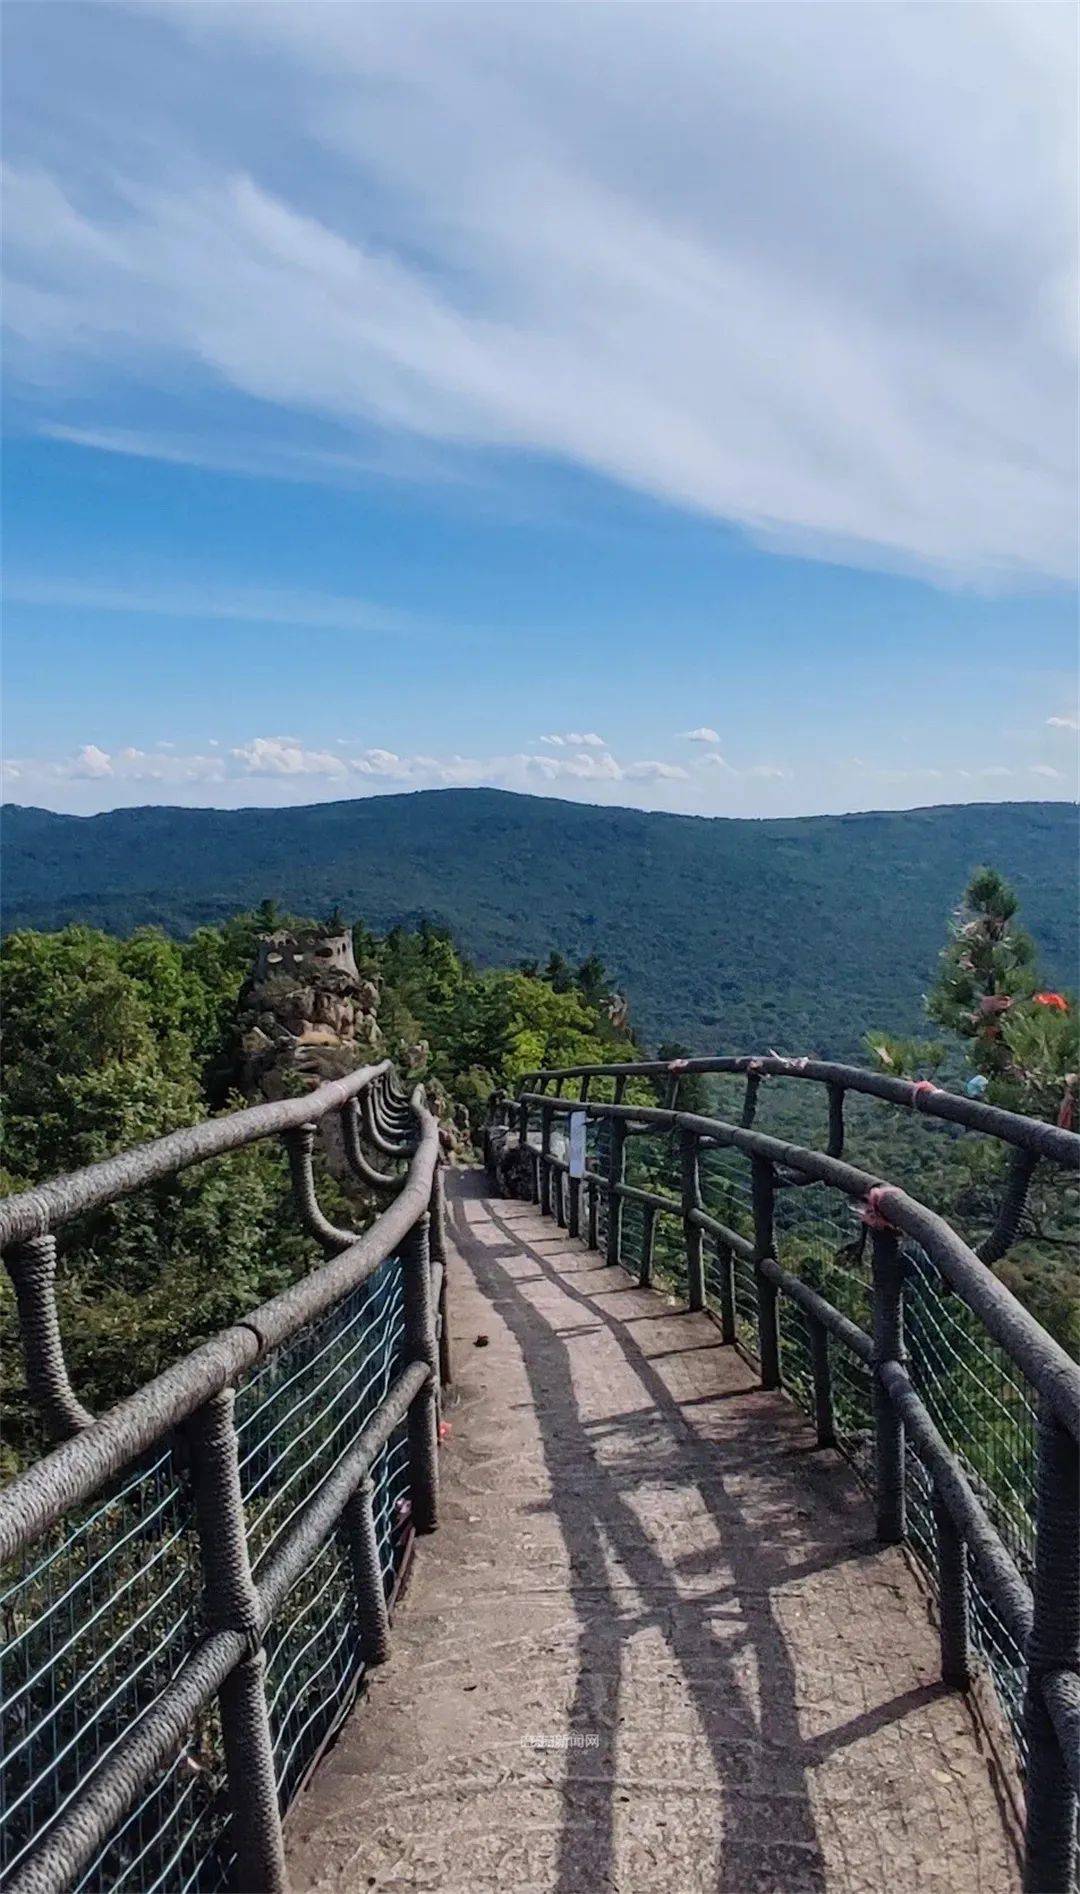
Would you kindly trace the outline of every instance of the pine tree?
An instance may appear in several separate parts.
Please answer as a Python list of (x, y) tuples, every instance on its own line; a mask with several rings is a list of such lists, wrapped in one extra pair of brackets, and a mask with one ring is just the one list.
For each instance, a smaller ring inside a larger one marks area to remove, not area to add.
[(1036, 1115), (1069, 1121), (1074, 1113), (1078, 1057), (1076, 1009), (1063, 994), (1039, 989), (1035, 945), (1031, 937), (1017, 922), (1018, 900), (1012, 888), (995, 869), (977, 868), (955, 915), (937, 979), (925, 1002), (928, 1015), (963, 1040), (974, 1075), (969, 1090), (984, 1090), (992, 1101)]

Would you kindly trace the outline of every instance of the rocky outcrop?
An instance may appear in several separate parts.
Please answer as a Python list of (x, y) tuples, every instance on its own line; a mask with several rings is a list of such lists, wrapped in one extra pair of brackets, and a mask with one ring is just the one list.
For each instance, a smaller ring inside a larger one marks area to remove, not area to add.
[(275, 933), (260, 939), (253, 976), (241, 993), (238, 1014), (239, 1083), (243, 1091), (275, 1099), (294, 1089), (288, 1077), (295, 1074), (313, 1083), (342, 1075), (382, 1056), (383, 1041), (377, 1019), (379, 992), (376, 982), (361, 977), (356, 965), (350, 933), (331, 934), (314, 931), (306, 934)]

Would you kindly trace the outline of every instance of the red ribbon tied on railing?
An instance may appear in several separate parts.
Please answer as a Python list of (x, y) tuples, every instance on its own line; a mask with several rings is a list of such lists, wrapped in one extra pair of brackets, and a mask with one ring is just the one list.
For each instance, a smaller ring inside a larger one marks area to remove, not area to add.
[(917, 1109), (921, 1109), (927, 1097), (932, 1094), (936, 1094), (940, 1089), (929, 1080), (921, 1079), (912, 1084), (912, 1104)]
[(887, 1186), (873, 1186), (856, 1212), (861, 1221), (870, 1228), (881, 1231), (895, 1229), (880, 1209), (880, 1199)]

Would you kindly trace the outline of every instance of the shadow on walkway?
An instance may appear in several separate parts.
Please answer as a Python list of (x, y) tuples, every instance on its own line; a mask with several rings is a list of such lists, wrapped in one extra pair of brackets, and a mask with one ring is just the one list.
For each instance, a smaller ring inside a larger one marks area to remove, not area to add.
[[(792, 1663), (771, 1606), (770, 1589), (784, 1570), (726, 1489), (725, 1469), (732, 1456), (745, 1466), (745, 1428), (720, 1445), (702, 1440), (653, 1364), (681, 1350), (645, 1354), (623, 1318), (604, 1309), (605, 1293), (623, 1285), (608, 1281), (599, 1289), (575, 1287), (572, 1267), (553, 1264), (489, 1203), (495, 1223), (567, 1298), (600, 1317), (663, 1423), (663, 1432), (649, 1414), (594, 1426), (580, 1419), (565, 1336), (551, 1327), (498, 1257), (475, 1240), (459, 1207), (464, 1197), (484, 1198), (483, 1180), (473, 1174), (464, 1180), (455, 1210), (454, 1240), (513, 1333), (530, 1376), (556, 1513), (574, 1571), (587, 1575), (599, 1587), (581, 1624), (578, 1652), (579, 1688), (570, 1727), (594, 1734), (593, 1678), (609, 1660), (609, 1625), (618, 1625), (625, 1638), (643, 1628), (650, 1610), (628, 1611), (604, 1579), (614, 1561), (646, 1599), (658, 1600), (654, 1614), (682, 1671), (708, 1741), (724, 1801), (721, 1894), (747, 1894), (767, 1864), (777, 1883), (793, 1888), (825, 1888), (824, 1866), (801, 1760)], [(639, 1473), (653, 1481), (693, 1479), (717, 1527), (716, 1560), (731, 1581), (692, 1601), (692, 1611), (671, 1613), (665, 1605), (681, 1574), (666, 1566), (627, 1497)], [(743, 1731), (753, 1728), (763, 1765), (785, 1803), (781, 1839), (740, 1834), (740, 1795), (753, 1768)], [(730, 1599), (741, 1607), (745, 1636), (753, 1646), (759, 1687), (756, 1714), (732, 1668), (731, 1649), (713, 1639), (705, 1605)], [(568, 1749), (564, 1794), (573, 1805), (577, 1784), (617, 1780), (617, 1716), (610, 1715), (600, 1733), (600, 1755), (589, 1749)], [(580, 1889), (570, 1825), (557, 1884), (560, 1894)], [(613, 1875), (614, 1846), (609, 1796), (596, 1864)], [(615, 1461), (598, 1458), (595, 1437), (614, 1433), (632, 1450)], [(582, 1461), (590, 1462), (587, 1511), (571, 1502), (582, 1484)], [(599, 1264), (584, 1250), (577, 1273), (595, 1282)], [(647, 1458), (633, 1452), (634, 1435), (647, 1436)]]

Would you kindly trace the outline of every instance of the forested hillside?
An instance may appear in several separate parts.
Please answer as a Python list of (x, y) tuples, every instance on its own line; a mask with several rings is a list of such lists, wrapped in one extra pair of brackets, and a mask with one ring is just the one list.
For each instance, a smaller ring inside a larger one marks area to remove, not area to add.
[[(238, 1091), (243, 1069), (237, 1004), (253, 969), (258, 937), (286, 920), (268, 903), (179, 943), (144, 929), (123, 940), (79, 925), (49, 935), (25, 930), (8, 936), (1, 949), (4, 1147), (0, 1194), (8, 1194), (262, 1096)], [(94, 1409), (104, 1406), (310, 1268), (318, 1253), (296, 1223), (283, 1151), (275, 1138), (169, 1178), (67, 1226), (61, 1239), (58, 1296), (68, 1361), (82, 1397)], [(467, 1124), (482, 1122), (489, 1093), (532, 1066), (638, 1057), (628, 1034), (610, 1019), (609, 981), (595, 960), (574, 969), (555, 961), (541, 973), (474, 971), (444, 934), (430, 928), (377, 935), (359, 923), (353, 933), (357, 966), (379, 988), (377, 1042), (353, 1046), (342, 1071), (383, 1055), (416, 1072), (468, 1150)], [(0, 1381), (6, 1389), (0, 1471), (8, 1471), (42, 1445), (38, 1423), (26, 1400), (11, 1281), (0, 1269)], [(342, 1186), (319, 1154), (320, 1202), (338, 1220), (363, 1229), (376, 1205), (361, 1186)]]
[(630, 1000), (634, 1021), (647, 1040), (677, 1035), (696, 1051), (778, 1048), (839, 1056), (858, 1053), (865, 1030), (886, 1020), (900, 1033), (918, 1027), (922, 996), (934, 977), (943, 921), (976, 863), (991, 860), (1014, 882), (1050, 980), (1074, 980), (1074, 877), (1078, 833), (1076, 808), (1058, 802), (960, 806), (888, 813), (765, 821), (696, 818), (591, 806), (487, 790), (444, 790), (281, 809), (226, 811), (147, 807), (82, 818), (9, 807), (5, 819), (4, 927), (88, 922), (119, 934), (149, 922), (183, 936), (271, 893), (290, 909), (320, 912), (338, 901), (379, 930), (427, 919), (446, 925), (480, 966), (507, 965), (558, 950), (574, 963), (598, 952)]

